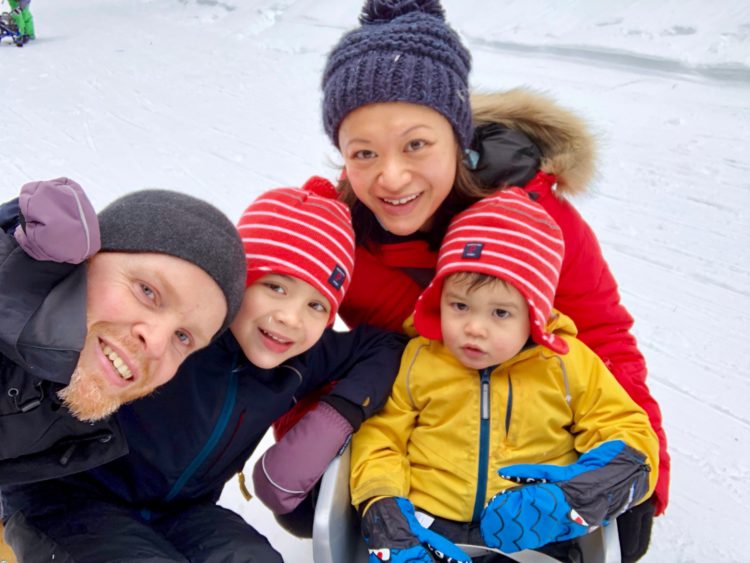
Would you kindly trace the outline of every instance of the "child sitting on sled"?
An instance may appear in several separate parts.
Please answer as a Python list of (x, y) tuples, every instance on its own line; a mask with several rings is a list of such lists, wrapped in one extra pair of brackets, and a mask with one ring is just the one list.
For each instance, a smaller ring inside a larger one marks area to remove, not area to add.
[[(651, 495), (657, 479), (658, 441), (643, 410), (633, 402), (599, 358), (578, 339), (571, 319), (551, 309), (564, 249), (561, 231), (545, 210), (518, 187), (481, 200), (453, 219), (441, 246), (435, 278), (416, 303), (414, 325), (420, 335), (408, 343), (391, 396), (381, 412), (365, 422), (352, 441), (351, 500), (363, 515), (362, 530), (373, 561), (431, 560), (471, 561), (454, 543), (483, 545), (505, 553), (534, 548), (565, 561), (575, 556), (572, 539), (592, 531)], [(494, 560), (504, 560), (501, 554), (488, 556)]]

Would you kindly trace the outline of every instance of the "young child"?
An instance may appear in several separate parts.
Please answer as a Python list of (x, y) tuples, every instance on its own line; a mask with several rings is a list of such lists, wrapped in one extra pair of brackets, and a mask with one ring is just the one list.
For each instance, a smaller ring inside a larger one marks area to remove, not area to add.
[(386, 402), (405, 343), (402, 336), (368, 326), (341, 334), (329, 328), (350, 282), (355, 248), (349, 210), (337, 200), (331, 183), (314, 177), (300, 189), (282, 188), (263, 193), (242, 215), (238, 227), (246, 251), (247, 285), (239, 312), (229, 329), (210, 346), (188, 358), (172, 381), (160, 388), (160, 392), (123, 407), (117, 415), (130, 450), (127, 456), (84, 474), (2, 491), (8, 520), (5, 535), (20, 560), (46, 558), (63, 551), (78, 563), (123, 560), (231, 560), (281, 562), (281, 556), (239, 515), (216, 504), (226, 483), (240, 471), (272, 424), (305, 395), (334, 379), (339, 382), (286, 436), (267, 451), (254, 472), (255, 493), (278, 514), (290, 511), (304, 498), (353, 431)]
[(657, 478), (658, 441), (643, 410), (632, 401), (598, 357), (575, 337), (573, 321), (551, 309), (565, 246), (559, 226), (519, 187), (483, 199), (455, 217), (441, 246), (435, 278), (417, 301), (413, 324), (420, 335), (408, 343), (392, 393), (383, 411), (364, 423), (353, 439), (351, 483), (352, 503), (363, 512), (362, 531), (374, 557), (399, 563), (437, 551), (460, 562), (470, 560), (453, 542), (483, 545), (507, 552), (538, 548), (565, 561), (573, 544), (546, 545), (581, 536), (651, 495)]
[(30, 11), (29, 6), (31, 0), (8, 0), (11, 10), (11, 15), (18, 29), (19, 36), (15, 40), (16, 45), (20, 47), (29, 41), (35, 39), (35, 34), (33, 17)]

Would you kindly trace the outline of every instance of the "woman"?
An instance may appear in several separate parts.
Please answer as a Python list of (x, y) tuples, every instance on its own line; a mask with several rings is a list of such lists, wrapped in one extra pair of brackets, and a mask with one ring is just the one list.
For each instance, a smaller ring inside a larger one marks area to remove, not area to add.
[(365, 323), (398, 330), (411, 314), (418, 296), (433, 277), (437, 249), (451, 217), (474, 201), (506, 185), (520, 185), (554, 217), (564, 232), (566, 252), (554, 306), (575, 320), (581, 339), (605, 361), (629, 395), (645, 409), (660, 440), (660, 474), (654, 498), (618, 519), (624, 561), (638, 559), (647, 549), (653, 515), (662, 513), (668, 500), (669, 460), (659, 407), (646, 386), (646, 364), (630, 331), (634, 320), (620, 302), (616, 283), (603, 256), (593, 231), (563, 196), (584, 190), (593, 172), (593, 142), (582, 121), (544, 97), (520, 90), (494, 95), (468, 95), (469, 53), (446, 22), (439, 1), (372, 0), (366, 2), (360, 18), (362, 26), (344, 35), (329, 55), (323, 78), (323, 119), (326, 132), (344, 158), (344, 171), (339, 187), (341, 198), (351, 206), (357, 240), (356, 266), (352, 284), (339, 313), (350, 327)]

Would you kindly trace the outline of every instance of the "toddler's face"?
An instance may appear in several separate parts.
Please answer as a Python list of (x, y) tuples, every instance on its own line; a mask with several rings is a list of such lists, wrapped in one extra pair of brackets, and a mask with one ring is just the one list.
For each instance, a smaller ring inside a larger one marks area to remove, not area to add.
[(450, 276), (445, 279), (441, 297), (441, 325), (444, 343), (451, 353), (465, 366), (474, 369), (482, 369), (505, 362), (520, 352), (530, 336), (530, 325), (528, 307), (525, 299), (519, 291), (509, 284), (499, 280), (493, 281), (472, 289), (469, 282), (464, 279), (457, 281), (455, 276)]
[(286, 360), (310, 349), (320, 338), (327, 325), (331, 308), (328, 300), (309, 284), (291, 276), (270, 274), (258, 279), (246, 289), (240, 311), (231, 325), (231, 329), (248, 359), (256, 366), (267, 369), (278, 366)]

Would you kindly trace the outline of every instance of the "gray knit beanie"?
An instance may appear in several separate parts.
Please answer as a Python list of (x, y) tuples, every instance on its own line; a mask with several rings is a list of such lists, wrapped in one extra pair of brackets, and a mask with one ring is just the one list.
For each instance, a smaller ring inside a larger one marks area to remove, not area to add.
[(338, 146), (338, 132), (342, 121), (352, 111), (367, 104), (385, 102), (407, 102), (427, 106), (441, 113), (452, 125), (462, 148), (468, 148), (472, 133), (472, 121), (468, 88), (468, 76), (471, 65), (471, 56), (455, 32), (445, 21), (445, 16), (439, 0), (366, 0), (360, 18), (361, 27), (345, 34), (329, 54), (322, 81), (323, 95), (323, 119), (325, 131), (335, 146)]
[(223, 324), (217, 335), (227, 328), (239, 309), (245, 290), (246, 265), (244, 249), (238, 231), (228, 218), (214, 206), (202, 200), (182, 193), (166, 190), (141, 190), (126, 195), (112, 202), (98, 214), (102, 246), (101, 251), (126, 252), (161, 253), (180, 258), (197, 265), (215, 280), (225, 296), (228, 311)]

